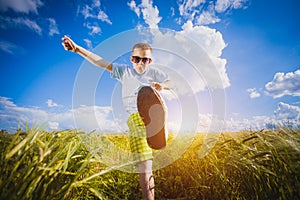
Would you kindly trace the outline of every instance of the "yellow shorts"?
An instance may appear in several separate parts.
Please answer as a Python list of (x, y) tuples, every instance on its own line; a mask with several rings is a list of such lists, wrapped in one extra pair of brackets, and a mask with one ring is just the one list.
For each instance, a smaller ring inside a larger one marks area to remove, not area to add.
[(134, 161), (143, 161), (153, 159), (152, 150), (148, 145), (147, 143), (146, 134), (146, 129), (144, 123), (141, 118), (139, 114), (140, 113), (132, 113), (127, 121), (127, 123), (129, 128), (130, 136), (130, 146)]

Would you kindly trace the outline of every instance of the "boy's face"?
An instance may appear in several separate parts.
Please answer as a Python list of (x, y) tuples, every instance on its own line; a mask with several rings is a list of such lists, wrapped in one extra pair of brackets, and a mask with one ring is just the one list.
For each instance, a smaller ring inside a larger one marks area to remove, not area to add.
[(145, 72), (146, 70), (147, 65), (151, 63), (152, 62), (151, 55), (152, 57), (152, 53), (150, 49), (145, 49), (137, 48), (132, 51), (132, 55), (130, 56), (130, 60), (132, 63), (135, 70), (138, 74), (141, 74)]

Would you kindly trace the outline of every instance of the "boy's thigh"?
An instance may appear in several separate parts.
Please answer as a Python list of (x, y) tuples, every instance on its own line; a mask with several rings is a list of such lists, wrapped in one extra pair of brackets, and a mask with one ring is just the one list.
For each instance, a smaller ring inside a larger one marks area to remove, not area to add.
[(129, 140), (131, 151), (133, 155), (135, 161), (143, 161), (153, 159), (152, 150), (148, 145), (146, 137), (146, 130), (142, 120), (139, 115), (138, 113), (133, 113), (129, 118), (127, 122), (129, 128), (130, 140)]

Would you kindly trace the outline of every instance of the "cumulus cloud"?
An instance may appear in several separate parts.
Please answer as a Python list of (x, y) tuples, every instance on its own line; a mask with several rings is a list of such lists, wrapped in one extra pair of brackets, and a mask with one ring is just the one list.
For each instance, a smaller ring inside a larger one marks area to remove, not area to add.
[[(175, 84), (174, 90), (178, 96), (193, 94), (206, 89), (224, 89), (230, 85), (226, 70), (226, 60), (221, 58), (220, 55), (225, 45), (223, 40), (220, 34), (214, 30), (204, 27), (184, 27), (184, 30), (176, 32), (169, 30), (160, 32), (160, 31), (153, 32), (153, 37), (151, 41), (151, 44), (154, 50), (153, 55), (156, 65), (160, 65), (159, 67), (168, 73), (171, 81), (176, 83), (180, 82), (182, 84)], [(206, 31), (210, 32), (208, 35)]]
[(4, 97), (0, 97), (0, 127), (3, 128), (15, 128), (19, 127), (23, 125), (27, 122), (31, 121), (32, 124), (39, 123), (41, 123), (45, 121), (47, 117), (47, 113), (44, 111), (40, 109), (33, 107), (25, 107), (17, 106), (10, 98)]
[(112, 119), (109, 119), (112, 110), (111, 107), (89, 106), (88, 106), (83, 105), (79, 107), (72, 110), (72, 113), (74, 117), (76, 126), (77, 127), (84, 130), (88, 132), (95, 130), (105, 132), (117, 132), (119, 131), (115, 123)]
[(277, 109), (274, 112), (275, 118), (278, 120), (289, 120), (294, 121), (299, 123), (300, 117), (300, 107), (292, 105), (290, 105), (286, 103), (280, 102)]
[(238, 118), (238, 116), (227, 118), (219, 119), (221, 118), (215, 118), (213, 124), (212, 123), (213, 118), (214, 116), (210, 114), (199, 114), (199, 122), (198, 131), (201, 132), (209, 132), (207, 133), (214, 132), (236, 132), (246, 130), (257, 130), (266, 129), (269, 124), (274, 124), (273, 128), (274, 127), (275, 127), (281, 122), (277, 120), (276, 120), (274, 116), (273, 117), (265, 116), (254, 116), (250, 118)]
[[(194, 26), (190, 20), (182, 26), (182, 30), (180, 33), (184, 35), (184, 36), (193, 40), (203, 49), (209, 58), (212, 64), (205, 64), (200, 67), (199, 64), (199, 69), (205, 78), (208, 86), (214, 88), (225, 88), (230, 86), (229, 78), (226, 72), (226, 59), (221, 58), (222, 52), (226, 45), (223, 39), (222, 34), (214, 29), (204, 26)], [(198, 59), (202, 56), (198, 55), (194, 55), (195, 59)], [(215, 71), (211, 69), (214, 67)], [(196, 62), (202, 62), (200, 60)]]
[[(112, 119), (112, 108), (107, 106), (88, 106), (82, 105), (76, 108), (64, 110), (65, 109), (56, 110), (55, 112), (36, 107), (26, 107), (16, 105), (10, 98), (4, 97), (0, 97), (0, 129), (4, 128), (13, 131), (17, 128), (23, 126), (27, 121), (31, 127), (31, 125), (46, 126), (49, 130), (68, 129), (80, 129), (87, 132), (90, 132), (94, 130), (105, 133), (110, 132), (127, 132), (127, 125), (117, 119)], [(258, 130), (271, 128), (275, 128), (278, 126), (291, 125), (294, 127), (300, 127), (300, 107), (281, 102), (280, 102), (274, 112), (274, 116), (254, 116), (250, 118), (239, 118), (238, 114), (231, 118), (219, 118), (211, 114), (198, 114), (198, 122), (199, 120), (197, 131), (202, 132), (213, 132), (250, 130)], [(169, 130), (178, 131), (182, 123), (175, 118), (174, 121), (170, 120), (168, 122)]]
[[(53, 110), (44, 109), (37, 107), (29, 107), (19, 106), (14, 103), (10, 98), (4, 97), (0, 97), (0, 128), (10, 129), (14, 130), (16, 128), (24, 126), (25, 123), (29, 123), (29, 125), (42, 125), (47, 127), (47, 129), (51, 129), (55, 130), (60, 129), (72, 129), (76, 128), (89, 132), (95, 130), (106, 132), (119, 132), (118, 128), (115, 123), (110, 116), (111, 114), (111, 107), (91, 106), (79, 106), (81, 107), (66, 110), (62, 109), (53, 111)], [(50, 99), (46, 101), (48, 107), (57, 107), (59, 104), (52, 102), (54, 101)], [(76, 124), (74, 120), (74, 115), (78, 116), (76, 117)], [(97, 120), (90, 120), (94, 118)]]
[(158, 27), (158, 25), (162, 18), (159, 15), (159, 11), (157, 7), (158, 6), (154, 6), (152, 1), (150, 0), (142, 0), (141, 4), (137, 5), (136, 4), (134, 0), (132, 0), (128, 5), (132, 11), (133, 10), (136, 13), (139, 18), (140, 14), (141, 13), (142, 13), (144, 21), (150, 27), (148, 28), (157, 29)]
[(254, 116), (248, 119), (231, 118), (225, 120), (225, 124), (224, 131), (238, 131), (248, 129), (254, 130), (267, 129), (285, 126), (289, 126), (293, 128), (296, 128), (300, 126), (300, 107), (281, 102), (280, 102), (277, 107), (275, 111), (273, 116)]
[(5, 0), (1, 0), (0, 5), (0, 10), (2, 11), (6, 11), (9, 9), (11, 9), (15, 11), (16, 12), (26, 13), (27, 14), (31, 12), (36, 14), (38, 13), (37, 9), (42, 6), (43, 6), (43, 4), (41, 0)]
[(256, 88), (251, 88), (247, 89), (247, 91), (248, 92), (251, 99), (257, 98), (261, 96), (261, 95), (257, 90)]
[(266, 94), (271, 96), (274, 98), (278, 98), (282, 97), (286, 95), (296, 96), (300, 96), (300, 70), (296, 70), (295, 72), (284, 73), (280, 72), (276, 73), (272, 81), (268, 82), (265, 86), (266, 92)]

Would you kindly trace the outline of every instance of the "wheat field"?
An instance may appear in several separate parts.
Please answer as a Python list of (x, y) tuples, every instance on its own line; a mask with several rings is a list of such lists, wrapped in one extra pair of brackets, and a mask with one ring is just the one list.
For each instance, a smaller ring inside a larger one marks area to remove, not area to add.
[[(193, 142), (180, 158), (166, 167), (154, 171), (156, 199), (251, 199), (300, 199), (300, 130), (282, 128), (278, 130), (247, 131), (235, 133), (222, 133), (213, 149), (205, 156), (199, 157), (199, 150), (203, 142), (204, 134), (197, 134)], [(45, 200), (62, 199), (142, 199), (137, 174), (124, 172), (114, 165), (113, 161), (118, 160), (118, 156), (110, 149), (105, 149), (105, 141), (111, 141), (126, 150), (129, 148), (127, 136), (122, 134), (104, 134), (90, 139), (99, 149), (87, 149), (83, 143), (81, 137), (91, 137), (87, 134), (74, 130), (67, 130), (51, 132), (45, 131), (41, 128), (28, 128), (24, 130), (19, 130), (15, 133), (7, 133), (1, 130), (0, 139), (0, 160), (1, 164), (0, 177), (1, 199), (41, 199)], [(104, 151), (113, 164), (109, 166), (101, 161), (100, 157), (104, 155)]]

